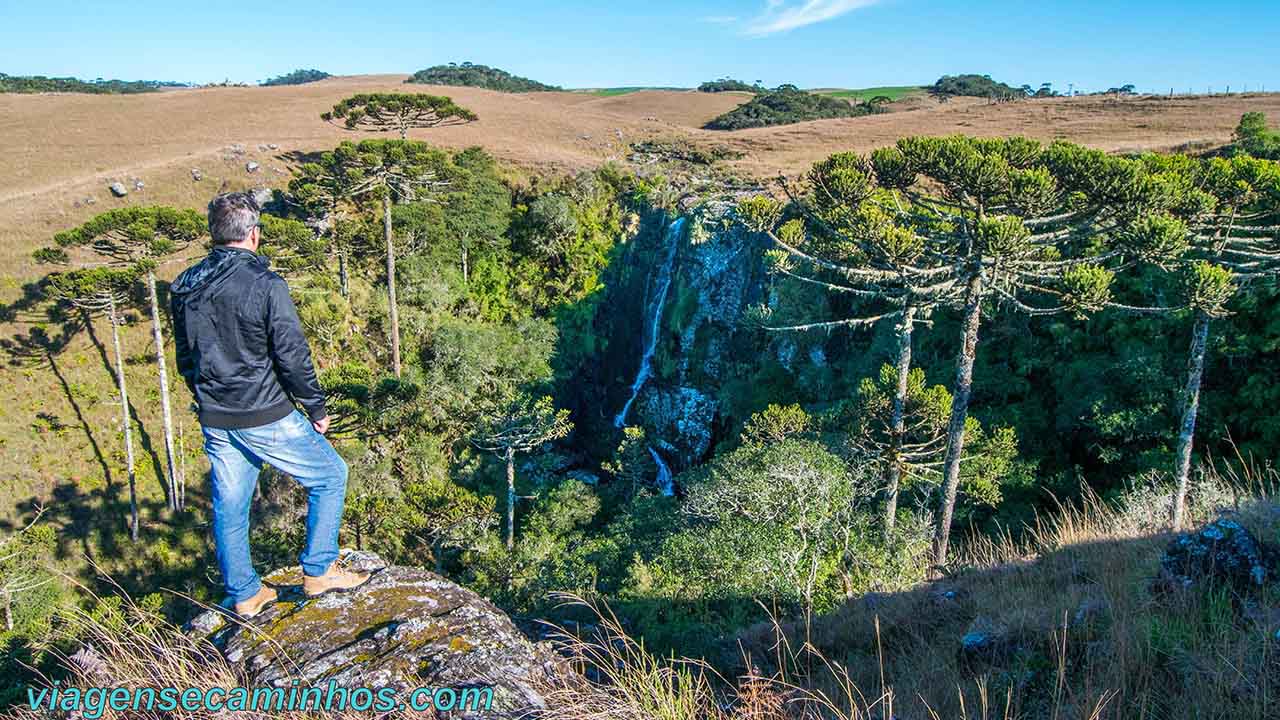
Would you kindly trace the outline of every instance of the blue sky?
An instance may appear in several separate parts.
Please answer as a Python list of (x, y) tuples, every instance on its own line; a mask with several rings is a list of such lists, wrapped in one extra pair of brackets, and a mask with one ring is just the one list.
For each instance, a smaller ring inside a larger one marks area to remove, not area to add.
[(1268, 86), (1280, 91), (1280, 1), (1189, 2), (1132, 0), (1058, 2), (973, 0), (654, 0), (633, 3), (488, 0), (449, 3), (391, 0), (372, 3), (333, 0), (181, 3), (150, 0), (91, 2), (0, 0), (0, 73), (197, 81), (256, 81), (303, 66), (337, 74), (409, 72), (438, 63), (469, 61), (493, 65), (545, 82), (572, 87), (639, 85), (689, 86), (723, 75), (773, 85), (788, 81), (804, 87), (849, 87), (929, 83), (944, 73), (981, 72), (1015, 85), (1051, 82), (1059, 89), (1097, 90), (1128, 83), (1159, 92)]

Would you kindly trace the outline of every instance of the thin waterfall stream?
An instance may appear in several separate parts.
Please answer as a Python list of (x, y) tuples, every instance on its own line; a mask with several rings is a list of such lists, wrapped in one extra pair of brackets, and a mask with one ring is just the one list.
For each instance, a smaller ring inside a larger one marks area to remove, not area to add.
[[(644, 346), (636, 378), (632, 384), (629, 398), (615, 418), (614, 424), (618, 429), (624, 426), (631, 407), (646, 383), (652, 376), (652, 362), (655, 355), (660, 334), (662, 314), (672, 280), (675, 260), (685, 221), (682, 216), (671, 221), (665, 232), (666, 255), (657, 275), (653, 295), (646, 307), (646, 317), (644, 327)], [(671, 471), (660, 455), (652, 446), (648, 449), (658, 468), (657, 484), (664, 495), (671, 495), (675, 492)]]

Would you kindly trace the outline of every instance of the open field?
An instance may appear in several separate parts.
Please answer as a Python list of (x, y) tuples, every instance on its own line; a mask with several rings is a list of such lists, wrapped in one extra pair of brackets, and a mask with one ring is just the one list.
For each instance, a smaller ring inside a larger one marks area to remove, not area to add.
[[(0, 95), (0, 260), (10, 272), (28, 278), (27, 253), (51, 234), (116, 204), (164, 202), (198, 206), (222, 185), (283, 184), (295, 154), (325, 149), (356, 135), (318, 120), (319, 113), (354, 92), (404, 90), (402, 76), (341, 77), (302, 86), (192, 89), (134, 96), (50, 95)], [(1043, 139), (1066, 138), (1109, 150), (1168, 149), (1186, 144), (1211, 145), (1225, 142), (1243, 111), (1259, 110), (1280, 116), (1280, 94), (1216, 97), (1063, 98), (994, 105), (976, 99), (957, 99), (943, 105), (923, 100), (914, 109), (877, 116), (820, 121), (729, 133), (700, 130), (700, 125), (750, 98), (746, 93), (646, 90), (604, 96), (579, 92), (508, 94), (470, 88), (414, 87), (421, 91), (447, 94), (478, 113), (481, 121), (467, 126), (413, 132), (414, 136), (452, 147), (483, 145), (498, 157), (537, 172), (580, 169), (623, 156), (629, 143), (649, 137), (681, 135), (697, 140), (715, 140), (745, 154), (735, 165), (740, 172), (761, 176), (795, 172), (835, 149), (868, 150), (908, 134), (1025, 134)], [(105, 191), (110, 180), (140, 178), (147, 188), (119, 201)], [(189, 175), (191, 167), (201, 167), (206, 179), (196, 184)], [(250, 159), (263, 166), (255, 176), (243, 170)], [(242, 144), (244, 155), (231, 155), (225, 148)]]
[(678, 91), (687, 90), (687, 88), (663, 87), (637, 86), (623, 86), (619, 87), (597, 88), (575, 88), (570, 91), (577, 92), (581, 92), (601, 96), (610, 96), (627, 94), (644, 90), (665, 90)]
[(920, 86), (883, 86), (870, 88), (850, 89), (827, 88), (811, 90), (815, 93), (847, 99), (853, 101), (862, 102), (878, 96), (885, 96), (896, 102), (908, 96), (924, 94), (924, 88)]

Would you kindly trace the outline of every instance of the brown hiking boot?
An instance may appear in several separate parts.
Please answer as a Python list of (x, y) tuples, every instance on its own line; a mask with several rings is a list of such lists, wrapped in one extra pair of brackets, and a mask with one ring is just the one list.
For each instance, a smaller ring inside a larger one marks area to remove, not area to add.
[(247, 619), (258, 615), (265, 607), (278, 599), (278, 594), (276, 590), (264, 584), (255, 595), (243, 601), (235, 603), (235, 612), (241, 617)]
[(322, 576), (304, 576), (303, 583), (303, 593), (310, 598), (332, 591), (346, 592), (359, 587), (370, 579), (372, 573), (364, 572), (355, 572), (339, 567), (336, 560)]

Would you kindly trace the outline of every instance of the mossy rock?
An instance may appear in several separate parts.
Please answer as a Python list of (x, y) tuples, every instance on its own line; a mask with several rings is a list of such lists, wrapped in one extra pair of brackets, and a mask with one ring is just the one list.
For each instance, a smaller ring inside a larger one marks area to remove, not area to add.
[[(343, 687), (492, 687), (494, 711), (513, 713), (545, 707), (544, 690), (570, 673), (547, 643), (531, 644), (502, 611), (477, 594), (425, 569), (391, 566), (376, 572), (366, 584), (347, 593), (335, 592), (310, 600), (301, 593), (299, 568), (283, 568), (266, 575), (263, 581), (277, 588), (281, 599), (249, 621), (232, 621), (219, 629), (203, 615), (189, 624), (221, 650), (225, 658), (254, 685), (288, 686), (294, 678), (304, 684), (326, 686), (331, 679)], [(367, 569), (375, 555), (344, 555), (344, 562)]]

